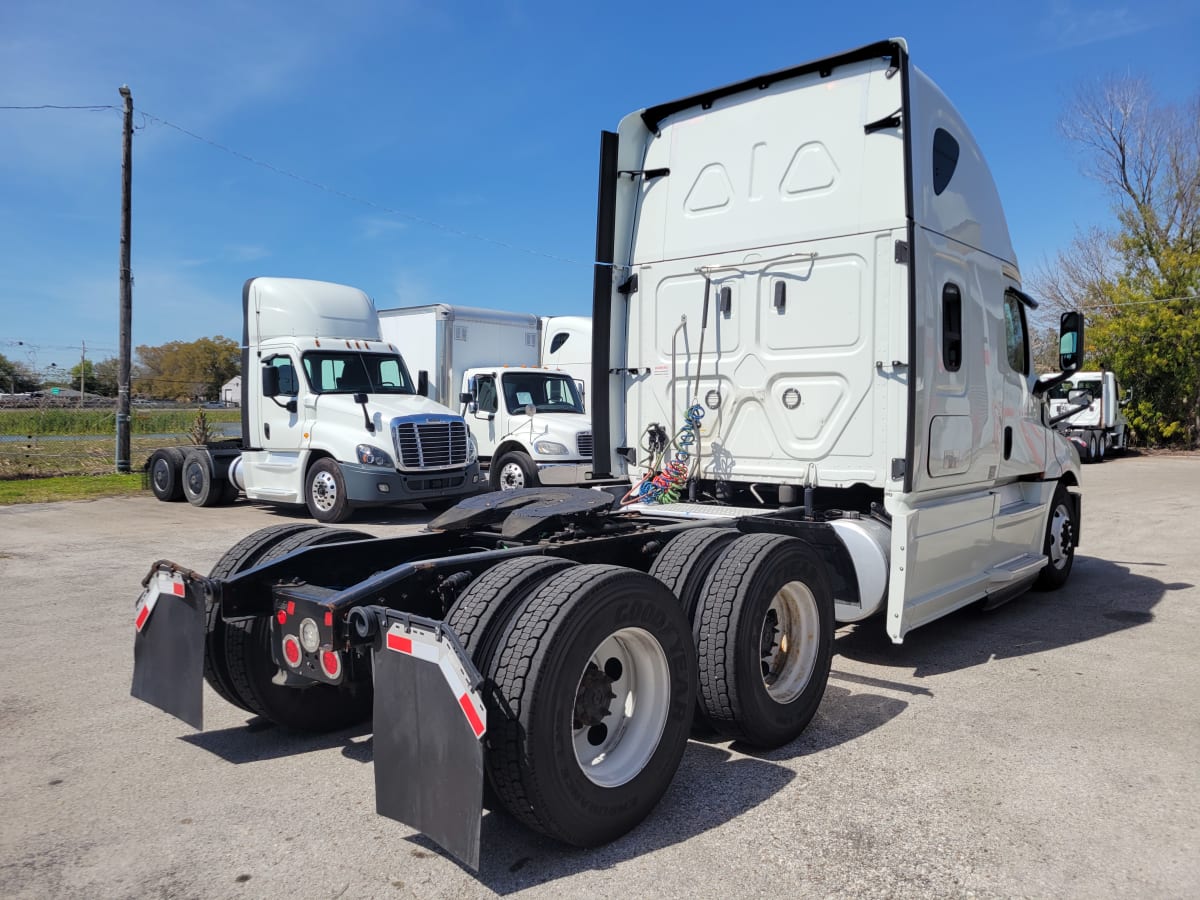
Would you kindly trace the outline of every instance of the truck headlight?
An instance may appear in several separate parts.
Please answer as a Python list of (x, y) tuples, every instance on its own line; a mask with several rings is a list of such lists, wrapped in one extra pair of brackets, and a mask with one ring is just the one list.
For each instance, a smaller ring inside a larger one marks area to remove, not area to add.
[(468, 432), (468, 453), (467, 460), (468, 464), (478, 461), (478, 445), (472, 433)]
[(394, 467), (392, 459), (388, 453), (377, 447), (365, 444), (359, 444), (356, 448), (356, 452), (358, 460), (361, 464), (374, 466), (387, 467)]
[(557, 442), (545, 440), (534, 443), (534, 450), (538, 453), (544, 455), (567, 455), (569, 451), (565, 445)]

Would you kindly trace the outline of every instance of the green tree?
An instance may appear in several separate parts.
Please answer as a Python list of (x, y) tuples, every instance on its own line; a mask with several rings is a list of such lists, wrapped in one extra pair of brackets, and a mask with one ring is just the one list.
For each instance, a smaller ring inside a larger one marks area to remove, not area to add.
[(1062, 119), (1063, 134), (1081, 151), (1084, 170), (1101, 184), (1112, 202), (1113, 222), (1080, 233), (1052, 266), (1034, 277), (1034, 288), (1050, 300), (1050, 309), (1077, 308), (1086, 312), (1088, 327), (1087, 367), (1111, 367), (1136, 398), (1128, 413), (1135, 432), (1150, 444), (1171, 443), (1194, 447), (1200, 439), (1200, 93), (1182, 106), (1160, 104), (1144, 79), (1115, 78), (1080, 89)]
[(84, 391), (107, 397), (117, 397), (118, 390), (119, 360), (110, 358), (97, 363), (85, 359), (70, 370), (71, 387), (79, 388), (82, 381)]
[(0, 392), (21, 393), (33, 391), (38, 388), (40, 381), (34, 373), (23, 363), (11, 361), (4, 356), (0, 354)]
[(155, 397), (183, 400), (216, 399), (224, 383), (240, 372), (241, 364), (240, 346), (236, 341), (220, 336), (188, 342), (176, 341), (157, 346), (139, 346), (136, 351), (140, 364), (139, 372), (134, 383), (134, 389), (139, 393)]

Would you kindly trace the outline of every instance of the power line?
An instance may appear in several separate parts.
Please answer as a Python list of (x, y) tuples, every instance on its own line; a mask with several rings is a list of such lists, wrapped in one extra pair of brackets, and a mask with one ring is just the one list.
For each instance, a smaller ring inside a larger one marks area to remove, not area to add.
[(1200, 299), (1200, 295), (1194, 295), (1166, 298), (1159, 298), (1140, 301), (1097, 301), (1094, 305), (1080, 307), (1082, 311), (1111, 307), (1119, 307), (1174, 302), (1183, 302), (1192, 301)]
[[(237, 158), (308, 186), (352, 202), (460, 237), (487, 243), (515, 251), (573, 265), (593, 265), (589, 263), (522, 246), (445, 224), (429, 218), (406, 212), (316, 181), (247, 154), (199, 134), (154, 114), (138, 108), (138, 113), (145, 118), (177, 131), (195, 140), (209, 145)], [(64, 105), (40, 104), (21, 106), (0, 106), (3, 110), (38, 110), (45, 109), (68, 110), (121, 110), (117, 106), (109, 104), (97, 105)]]
[(399, 210), (360, 196), (326, 185), (254, 157), (196, 133), (144, 110), (139, 110), (142, 116), (247, 162), (327, 193), (371, 208), (464, 238), (488, 243), (508, 249), (573, 265), (592, 265), (588, 263), (529, 248), (461, 229), (421, 216)]
[(40, 104), (38, 105), (12, 105), (0, 106), (1, 110), (42, 110), (46, 109), (57, 110), (90, 110), (94, 111), (109, 110), (115, 110), (119, 108), (111, 104), (97, 105), (68, 105)]

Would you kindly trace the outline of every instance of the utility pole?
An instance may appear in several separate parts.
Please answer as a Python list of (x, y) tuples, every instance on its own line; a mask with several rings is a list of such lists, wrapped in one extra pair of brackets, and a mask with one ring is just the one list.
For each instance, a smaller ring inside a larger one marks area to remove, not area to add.
[(86, 343), (84, 339), (81, 343), (80, 384), (80, 394), (78, 406), (82, 410), (84, 403), (85, 381)]
[(120, 256), (119, 366), (118, 381), (118, 404), (116, 418), (116, 470), (118, 474), (130, 473), (130, 406), (132, 287), (130, 246), (131, 242), (131, 204), (133, 105), (130, 89), (123, 84), (118, 91), (124, 99)]

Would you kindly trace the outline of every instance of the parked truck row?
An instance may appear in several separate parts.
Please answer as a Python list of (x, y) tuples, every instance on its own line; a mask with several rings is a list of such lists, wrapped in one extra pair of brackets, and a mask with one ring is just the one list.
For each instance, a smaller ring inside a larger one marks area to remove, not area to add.
[[(257, 532), (231, 548), (208, 575), (164, 559), (152, 564), (137, 604), (133, 695), (202, 728), (204, 682), (226, 701), (288, 727), (323, 730), (373, 717), (376, 809), (423, 832), (470, 866), (478, 866), (483, 795), (534, 829), (571, 845), (590, 846), (617, 838), (646, 817), (672, 781), (694, 720), (758, 748), (787, 744), (808, 726), (826, 690), (836, 625), (861, 621), (901, 643), (911, 630), (970, 604), (998, 604), (1035, 586), (1060, 588), (1069, 576), (1080, 534), (1079, 458), (1048, 423), (1047, 392), (1082, 366), (1083, 320), (1076, 312), (1061, 317), (1059, 374), (1040, 377), (1032, 371), (1025, 294), (1000, 201), (980, 148), (952, 105), (896, 38), (636, 111), (601, 138), (589, 397), (594, 489), (543, 487), (469, 497), (435, 518), (424, 533), (393, 539), (291, 522)], [(384, 399), (418, 402), (386, 344), (313, 335), (290, 366), (335, 393), (298, 388), (294, 399), (268, 378), (251, 429), (309, 428), (296, 418), (331, 401), (366, 473), (378, 451), (433, 445), (383, 444), (442, 409), (383, 410)], [(412, 478), (476, 478), (478, 450), (447, 428), (454, 475), (422, 473)], [(388, 395), (338, 386), (350, 351)], [(478, 377), (466, 403), (483, 404)]]
[[(242, 437), (188, 448), (165, 447), (153, 452), (148, 463), (150, 485), (158, 499), (208, 506), (229, 502), (241, 493), (254, 501), (305, 505), (317, 522), (344, 522), (356, 508), (417, 502), (436, 510), (482, 490), (581, 482), (590, 466), (590, 424), (584, 412), (585, 368), (590, 352), (590, 321), (584, 317), (539, 317), (441, 305), (377, 311), (366, 293), (348, 286), (301, 279), (260, 277), (248, 280), (243, 289)], [(496, 364), (509, 359), (516, 367)]]

